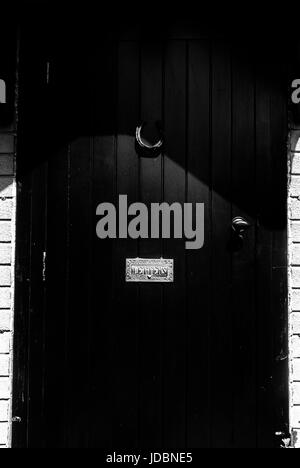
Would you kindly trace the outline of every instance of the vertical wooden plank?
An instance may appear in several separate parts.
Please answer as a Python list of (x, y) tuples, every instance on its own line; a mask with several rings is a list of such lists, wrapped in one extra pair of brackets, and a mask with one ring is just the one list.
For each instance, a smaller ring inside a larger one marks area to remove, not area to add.
[(46, 224), (47, 206), (46, 202), (47, 180), (47, 163), (40, 163), (32, 172), (32, 205), (31, 228), (30, 279), (30, 312), (29, 329), (30, 343), (29, 342), (28, 384), (28, 447), (41, 447), (42, 434), (43, 430), (44, 404), (44, 369), (45, 365), (44, 344), (45, 318), (45, 284), (43, 275), (44, 265), (44, 253), (46, 250)]
[(65, 422), (67, 433), (66, 443), (69, 448), (87, 447), (88, 441), (88, 407), (89, 403), (88, 382), (89, 318), (91, 304), (90, 303), (90, 262), (91, 230), (92, 226), (91, 215), (91, 154), (92, 150), (91, 139), (86, 137), (80, 137), (70, 145), (70, 235), (69, 286), (69, 316), (66, 349), (67, 347), (67, 373), (68, 377), (67, 386), (68, 400), (64, 403), (67, 407), (67, 418)]
[(257, 229), (256, 264), (257, 312), (258, 319), (257, 326), (258, 353), (257, 360), (257, 400), (257, 443), (259, 448), (272, 447), (274, 442), (275, 429), (274, 424), (274, 405), (272, 385), (273, 375), (273, 349), (274, 345), (273, 334), (274, 320), (271, 301), (272, 293), (272, 217), (270, 207), (274, 202), (272, 195), (272, 174), (273, 156), (271, 152), (270, 97), (270, 84), (273, 78), (269, 68), (271, 63), (265, 63), (266, 55), (258, 57), (256, 65), (256, 206), (258, 221)]
[[(164, 437), (163, 444), (171, 448), (180, 448), (185, 447), (186, 441), (186, 298), (186, 281), (185, 248), (184, 240), (172, 239), (164, 241), (164, 258), (174, 258), (175, 283), (165, 285), (164, 292), (164, 337), (163, 360), (164, 386), (164, 406), (163, 411)], [(184, 203), (186, 198), (186, 51), (186, 45), (184, 41), (167, 42), (165, 60), (165, 79), (164, 86), (165, 90), (164, 105), (166, 152), (164, 159), (164, 201), (170, 204), (175, 203)]]
[(19, 221), (16, 228), (16, 245), (15, 288), (15, 310), (18, 311), (15, 315), (14, 322), (14, 363), (13, 386), (14, 390), (13, 397), (13, 415), (21, 418), (21, 423), (13, 424), (12, 443), (14, 448), (22, 448), (27, 446), (28, 434), (27, 385), (28, 354), (24, 350), (28, 350), (28, 327), (29, 305), (29, 283), (28, 281), (30, 269), (29, 259), (30, 257), (30, 229), (28, 229), (28, 222), (31, 216), (31, 178), (30, 174), (22, 173), (18, 173), (18, 195), (17, 216), (19, 216)]
[[(283, 57), (280, 55), (280, 64), (278, 68), (278, 58), (276, 55), (274, 68), (278, 71), (274, 75), (270, 106), (271, 137), (272, 171), (272, 192), (274, 196), (273, 203), (271, 208), (273, 229), (272, 244), (272, 295), (271, 304), (274, 324), (273, 333), (274, 344), (273, 365), (273, 401), (276, 402), (274, 425), (275, 433), (281, 432), (285, 435), (289, 433), (289, 405), (288, 401), (289, 389), (288, 346), (288, 313), (287, 302), (288, 298), (287, 283), (287, 268), (288, 264), (287, 247), (287, 179), (286, 175), (287, 167), (287, 138), (288, 126), (286, 72)], [(281, 445), (281, 438), (276, 438), (275, 447)]]
[(231, 61), (230, 46), (227, 41), (214, 40), (212, 48), (212, 235), (211, 239), (212, 265), (212, 299), (210, 345), (211, 352), (210, 367), (211, 375), (210, 402), (211, 447), (220, 448), (231, 448), (233, 443), (233, 403), (233, 337), (232, 332), (233, 320), (231, 302), (231, 255), (229, 244), (231, 233), (231, 118), (232, 114), (231, 101)]
[(233, 130), (232, 167), (232, 216), (243, 216), (252, 224), (252, 228), (247, 232), (242, 247), (233, 252), (233, 265), (232, 288), (233, 299), (232, 308), (234, 316), (233, 330), (234, 338), (234, 446), (238, 448), (256, 447), (256, 301), (254, 285), (255, 277), (255, 217), (253, 213), (253, 189), (255, 181), (254, 124), (254, 86), (252, 58), (249, 52), (246, 61), (242, 45), (234, 48), (233, 71)]
[[(96, 237), (96, 232), (94, 232), (93, 245), (92, 274), (92, 308), (89, 338), (90, 343), (89, 364), (90, 381), (89, 386), (89, 446), (95, 448), (99, 447), (112, 448), (112, 416), (113, 412), (112, 399), (112, 377), (114, 373), (112, 357), (112, 338), (116, 325), (113, 320), (113, 279), (116, 266), (114, 262), (114, 240), (109, 239), (101, 240)], [(116, 102), (116, 46), (106, 38), (100, 37), (95, 42), (93, 73), (93, 202), (93, 212), (92, 219), (95, 219), (96, 208), (101, 202), (115, 202), (116, 196), (116, 140), (115, 136)]]
[(67, 313), (66, 309), (68, 289), (67, 267), (68, 255), (68, 190), (69, 186), (68, 179), (69, 162), (68, 157), (68, 145), (64, 145), (61, 149), (51, 151), (48, 163), (47, 198), (47, 229), (46, 268), (45, 272), (46, 278), (46, 296), (45, 345), (45, 378), (44, 399), (45, 403), (43, 441), (43, 447), (65, 447), (64, 433), (65, 425), (65, 404), (64, 397), (65, 367), (64, 357), (65, 353), (65, 325)]
[[(161, 366), (162, 352), (162, 287), (158, 284), (140, 284), (140, 308), (141, 312), (140, 323), (140, 359), (141, 363), (140, 402), (140, 446), (145, 448), (154, 447), (161, 447), (162, 441), (162, 370)], [(150, 124), (162, 120), (162, 43), (142, 43), (141, 50), (141, 120)], [(140, 201), (146, 204), (150, 209), (151, 203), (160, 203), (162, 199), (162, 154), (153, 158), (140, 156)], [(162, 243), (160, 239), (140, 240), (140, 256), (147, 258), (160, 258), (162, 254)]]
[[(113, 318), (114, 328), (112, 364), (113, 368), (112, 382), (113, 402), (113, 445), (121, 448), (138, 446), (139, 372), (138, 348), (139, 338), (139, 317), (141, 312), (138, 306), (138, 285), (125, 283), (125, 266), (126, 258), (137, 258), (138, 251), (137, 240), (121, 239), (116, 242), (114, 258), (114, 263), (117, 267), (114, 276), (114, 299), (111, 310)], [(128, 204), (138, 201), (139, 194), (138, 187), (138, 157), (135, 151), (135, 129), (139, 120), (139, 48), (137, 43), (131, 42), (120, 42), (118, 56), (119, 63), (118, 72), (118, 129), (117, 152), (117, 195), (128, 195)]]
[(47, 157), (48, 161), (47, 188), (46, 252), (44, 273), (46, 284), (45, 339), (45, 376), (44, 403), (45, 401), (43, 447), (66, 447), (67, 415), (68, 402), (67, 383), (68, 376), (66, 358), (67, 335), (69, 324), (69, 268), (70, 250), (69, 246), (70, 200), (70, 157), (69, 136), (71, 132), (70, 115), (70, 96), (73, 88), (70, 80), (72, 60), (67, 42), (63, 41), (61, 31), (57, 30), (57, 36), (50, 45), (52, 70), (51, 79), (48, 86), (47, 111), (45, 123), (45, 141), (47, 141)]
[(207, 448), (209, 444), (210, 410), (210, 350), (210, 321), (211, 299), (210, 289), (211, 273), (211, 251), (210, 241), (211, 223), (210, 189), (211, 181), (210, 132), (210, 46), (209, 41), (190, 41), (188, 48), (188, 66), (187, 135), (188, 139), (187, 146), (188, 153), (187, 166), (187, 203), (205, 203), (205, 218), (204, 222), (205, 236), (205, 245), (199, 250), (186, 250), (187, 266), (187, 288), (186, 292), (187, 312), (187, 346), (188, 354), (187, 395), (187, 446), (195, 448)]
[[(91, 125), (92, 111), (91, 72), (90, 39), (89, 33), (82, 39), (77, 36), (75, 25), (71, 24), (70, 28), (72, 35), (73, 41), (66, 41), (68, 57), (68, 68), (66, 74), (70, 81), (67, 93), (69, 134), (73, 137), (69, 145), (69, 227), (68, 239), (69, 247), (68, 272), (68, 323), (66, 337), (66, 348), (65, 353), (67, 382), (66, 389), (65, 414), (66, 446), (70, 448), (87, 448), (89, 440), (89, 432), (88, 428), (89, 414), (89, 335), (91, 316), (91, 260), (93, 256), (92, 249), (92, 237), (94, 233), (92, 198), (92, 154), (93, 148), (91, 136), (92, 127)], [(76, 106), (72, 105), (76, 98)]]

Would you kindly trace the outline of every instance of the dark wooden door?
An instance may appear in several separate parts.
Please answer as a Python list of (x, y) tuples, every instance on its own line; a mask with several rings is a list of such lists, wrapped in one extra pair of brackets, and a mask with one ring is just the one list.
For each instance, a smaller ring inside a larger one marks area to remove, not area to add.
[[(285, 79), (281, 58), (241, 37), (220, 37), (196, 27), (178, 26), (154, 34), (151, 29), (138, 33), (80, 27), (80, 22), (67, 21), (60, 27), (27, 31), (21, 36), (19, 173), (15, 378), (14, 415), (23, 418), (14, 428), (14, 446), (47, 447), (165, 448), (169, 449), (275, 447), (281, 442), (274, 433), (287, 430), (286, 263), (286, 136), (287, 123)], [(186, 250), (184, 240), (101, 240), (96, 237), (96, 206), (102, 202), (117, 203), (118, 194), (128, 194), (128, 202), (205, 203), (205, 244), (201, 250)], [(172, 284), (126, 284), (125, 279), (125, 259), (138, 257), (174, 259), (176, 281)], [(164, 151), (150, 159), (136, 153), (135, 130), (140, 121), (162, 121), (165, 139)], [(242, 215), (252, 224), (239, 248), (232, 244), (231, 220)]]

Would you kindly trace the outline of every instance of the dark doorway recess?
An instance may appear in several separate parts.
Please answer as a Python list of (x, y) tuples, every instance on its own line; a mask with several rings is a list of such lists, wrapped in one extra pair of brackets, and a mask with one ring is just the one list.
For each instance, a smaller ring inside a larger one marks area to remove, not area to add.
[[(20, 54), (20, 132), (18, 158), (18, 200), (14, 412), (23, 422), (14, 424), (13, 439), (14, 447), (199, 448), (273, 448), (281, 443), (275, 433), (288, 431), (286, 192), (287, 91), (284, 57), (278, 48), (274, 57), (268, 41), (248, 39), (240, 32), (227, 34), (187, 22), (177, 22), (158, 29), (109, 27), (74, 16), (61, 17), (53, 23), (49, 15), (47, 20), (22, 28)], [(116, 202), (119, 194), (128, 194), (128, 202), (205, 202), (205, 246), (198, 251), (185, 250), (183, 240), (99, 240), (96, 236), (96, 206), (102, 202)], [(175, 259), (175, 284), (125, 284), (125, 260), (136, 257)], [(136, 153), (135, 130), (140, 121), (161, 123), (164, 135), (163, 151), (152, 158)], [(242, 215), (251, 225), (240, 248), (232, 248), (231, 220)]]

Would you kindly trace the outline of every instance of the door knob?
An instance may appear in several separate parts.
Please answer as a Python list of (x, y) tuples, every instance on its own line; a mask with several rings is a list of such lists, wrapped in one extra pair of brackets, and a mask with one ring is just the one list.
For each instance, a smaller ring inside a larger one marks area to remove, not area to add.
[(245, 232), (249, 229), (250, 225), (251, 226), (249, 222), (242, 217), (238, 217), (240, 216), (233, 218), (232, 223), (232, 228), (234, 233), (242, 240), (243, 240)]

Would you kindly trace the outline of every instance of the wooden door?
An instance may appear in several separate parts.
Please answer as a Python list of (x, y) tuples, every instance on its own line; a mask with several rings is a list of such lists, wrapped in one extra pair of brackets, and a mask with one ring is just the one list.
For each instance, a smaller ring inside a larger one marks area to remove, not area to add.
[[(65, 22), (60, 27), (25, 32), (21, 41), (20, 95), (19, 184), (17, 239), (16, 313), (14, 414), (23, 420), (14, 426), (14, 446), (45, 447), (87, 447), (164, 449), (276, 447), (281, 441), (274, 433), (287, 431), (286, 261), (286, 150), (287, 126), (285, 80), (280, 61), (241, 37), (223, 37), (184, 25), (155, 34), (150, 30), (125, 32), (111, 28), (80, 28), (80, 23)], [(103, 202), (117, 203), (119, 193), (128, 195), (128, 202), (205, 203), (205, 244), (201, 250), (186, 250), (184, 239), (97, 239), (96, 234), (96, 207)], [(125, 283), (126, 258), (174, 258), (174, 284)], [(154, 157), (143, 157), (136, 152), (135, 131), (140, 121), (162, 122), (165, 142), (163, 151)], [(235, 216), (243, 216), (251, 225), (241, 245), (233, 244), (231, 222)]]

